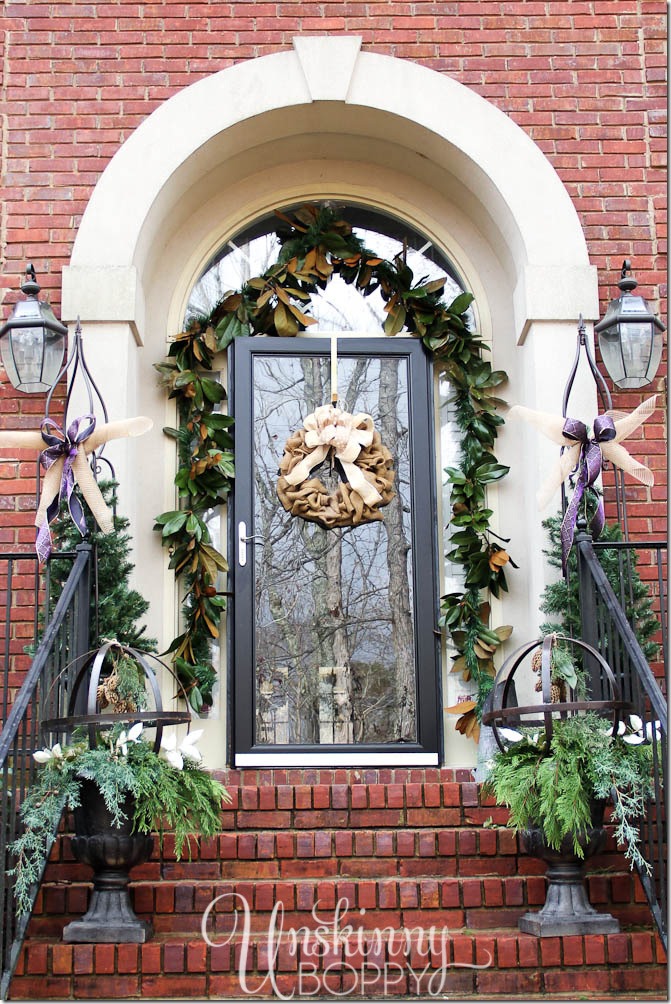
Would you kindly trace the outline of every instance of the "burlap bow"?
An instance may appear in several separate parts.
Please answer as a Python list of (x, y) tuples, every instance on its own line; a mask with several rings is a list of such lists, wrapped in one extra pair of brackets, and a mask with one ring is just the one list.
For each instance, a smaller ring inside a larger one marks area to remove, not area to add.
[(105, 443), (118, 438), (141, 435), (152, 427), (153, 423), (149, 418), (141, 417), (97, 425), (94, 416), (89, 414), (72, 420), (66, 432), (53, 419), (47, 418), (42, 422), (40, 431), (14, 431), (0, 432), (0, 448), (40, 449), (40, 461), (45, 473), (40, 501), (34, 522), (37, 527), (36, 550), (41, 561), (46, 560), (51, 552), (51, 537), (49, 525), (58, 513), (60, 501), (66, 499), (73, 521), (83, 536), (86, 530), (84, 514), (74, 488), (76, 482), (98, 525), (103, 533), (110, 533), (113, 529), (112, 513), (103, 498), (86, 457)]
[[(566, 448), (555, 468), (540, 487), (537, 497), (539, 507), (544, 508), (556, 490), (573, 471), (578, 475), (573, 495), (565, 513), (561, 531), (563, 570), (573, 541), (579, 505), (587, 487), (593, 485), (601, 471), (603, 460), (607, 460), (647, 486), (653, 486), (654, 476), (651, 470), (633, 458), (620, 443), (645, 421), (655, 411), (657, 395), (653, 395), (629, 414), (610, 410), (594, 420), (593, 437), (588, 436), (587, 426), (579, 420), (557, 416), (515, 405), (508, 412), (509, 419), (519, 417), (533, 424), (552, 441)], [(601, 498), (590, 525), (593, 536), (598, 537), (604, 525), (603, 503)]]
[(325, 405), (318, 408), (305, 419), (304, 426), (306, 430), (304, 443), (312, 451), (285, 476), (289, 485), (296, 485), (308, 479), (312, 470), (319, 466), (330, 453), (339, 461), (352, 491), (359, 495), (365, 504), (373, 506), (381, 501), (382, 497), (375, 487), (365, 477), (362, 471), (355, 463), (362, 449), (371, 445), (374, 434), (373, 418), (366, 413), (350, 414), (331, 405)]

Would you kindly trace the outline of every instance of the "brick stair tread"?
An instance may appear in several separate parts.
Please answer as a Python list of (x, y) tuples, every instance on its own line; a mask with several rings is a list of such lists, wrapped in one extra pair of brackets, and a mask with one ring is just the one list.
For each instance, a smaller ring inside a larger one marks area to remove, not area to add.
[[(345, 899), (349, 909), (363, 909), (396, 914), (409, 910), (426, 915), (445, 910), (448, 923), (460, 926), (464, 923), (477, 928), (497, 926), (498, 919), (506, 910), (508, 923), (515, 923), (522, 912), (541, 906), (545, 899), (546, 882), (542, 863), (526, 857), (518, 862), (518, 873), (500, 874), (494, 860), (492, 873), (461, 875), (431, 874), (431, 858), (425, 870), (414, 868), (412, 874), (381, 874), (378, 859), (328, 859), (329, 868), (323, 869), (319, 858), (290, 863), (293, 873), (277, 873), (280, 862), (265, 862), (274, 868), (259, 876), (245, 868), (242, 874), (226, 873), (226, 867), (234, 862), (151, 863), (135, 870), (131, 888), (136, 912), (158, 918), (158, 927), (169, 918), (200, 915), (215, 897), (235, 891), (244, 895), (253, 910), (267, 914), (278, 899), (289, 912), (309, 912), (317, 902), (326, 909), (334, 909), (338, 900)], [(32, 930), (51, 925), (54, 917), (85, 912), (91, 883), (88, 875), (82, 876), (82, 866), (72, 863), (49, 866), (32, 923)], [(650, 924), (650, 915), (638, 877), (629, 872), (600, 872), (588, 873), (586, 881), (591, 903), (600, 910), (613, 912), (624, 924)], [(199, 864), (206, 864), (210, 874), (202, 878)], [(518, 874), (522, 862), (529, 867), (529, 874)], [(171, 877), (172, 868), (179, 868), (179, 877)], [(368, 863), (362, 874), (355, 872)]]
[[(622, 965), (666, 966), (666, 955), (660, 939), (652, 931), (633, 928), (614, 934), (572, 935), (544, 938), (521, 932), (515, 927), (498, 927), (484, 933), (467, 928), (450, 930), (445, 939), (453, 961), (474, 961), (484, 953), (494, 953), (494, 968), (573, 967), (607, 964)], [(197, 971), (206, 953), (228, 968), (236, 965), (228, 946), (242, 944), (243, 933), (221, 933), (218, 937), (227, 944), (208, 946), (199, 934), (173, 932), (156, 932), (144, 945), (90, 944), (66, 944), (48, 937), (31, 937), (25, 942), (27, 959), (16, 971), (20, 976), (37, 967), (45, 957), (62, 968), (64, 959), (79, 960), (80, 966), (114, 958), (114, 965), (142, 967), (143, 958), (155, 963), (160, 953), (162, 962), (179, 968), (166, 968), (164, 972)], [(377, 939), (376, 928), (362, 928), (360, 933), (355, 927), (352, 942), (356, 950), (362, 943), (368, 946)], [(254, 952), (260, 944), (265, 948), (267, 931), (251, 932), (250, 942)], [(401, 933), (394, 931), (395, 945), (405, 942)], [(416, 950), (418, 936), (411, 931), (409, 935)], [(440, 945), (440, 930), (435, 933), (435, 944)], [(389, 948), (389, 932), (384, 941), (385, 951)], [(331, 944), (332, 932), (323, 937)], [(392, 951), (390, 958), (398, 957), (398, 951)], [(337, 958), (331, 953), (330, 960)]]
[[(424, 993), (434, 971), (445, 981), (445, 993), (464, 999), (499, 999), (511, 996), (530, 999), (602, 997), (607, 990), (609, 999), (631, 999), (628, 994), (663, 1000), (666, 986), (665, 956), (658, 938), (648, 931), (629, 930), (616, 934), (540, 939), (511, 928), (500, 928), (483, 935), (474, 931), (452, 931), (448, 941), (449, 963), (465, 962), (464, 968), (449, 964), (441, 977), (440, 960), (424, 976)], [(175, 932), (159, 934), (143, 945), (67, 945), (47, 939), (30, 939), (12, 987), (12, 999), (29, 999), (38, 985), (42, 989), (38, 999), (58, 999), (70, 995), (101, 999), (145, 996), (187, 999), (224, 995), (242, 999), (235, 947), (208, 948), (201, 938), (179, 936)], [(389, 997), (429, 999), (413, 992), (413, 977), (405, 965), (396, 970), (392, 964), (401, 957), (388, 954), (374, 957), (380, 965), (388, 961), (390, 979), (403, 973), (405, 989), (389, 988)], [(250, 987), (268, 977), (267, 954), (252, 938), (247, 981)], [(294, 978), (298, 964), (288, 955), (279, 955), (276, 976), (279, 983)], [(411, 953), (409, 962), (419, 974), (422, 958)], [(467, 968), (472, 963), (485, 963), (490, 953), (493, 964), (483, 969)], [(276, 994), (253, 994), (261, 999), (277, 999)], [(336, 955), (327, 958), (340, 973)], [(310, 997), (314, 1000), (333, 999), (333, 995)], [(230, 939), (239, 945), (240, 937)]]

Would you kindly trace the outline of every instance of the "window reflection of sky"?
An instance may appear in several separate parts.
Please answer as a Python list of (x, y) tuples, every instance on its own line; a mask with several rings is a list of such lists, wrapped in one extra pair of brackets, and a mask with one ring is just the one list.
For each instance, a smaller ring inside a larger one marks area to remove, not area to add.
[[(227, 253), (206, 270), (193, 288), (186, 311), (187, 322), (192, 316), (207, 315), (227, 293), (239, 290), (250, 278), (261, 274), (276, 261), (280, 247), (275, 233), (260, 236), (242, 243), (230, 240)], [(316, 318), (320, 331), (351, 330), (367, 333), (379, 334), (385, 319), (384, 302), (378, 289), (368, 297), (335, 274), (324, 290), (320, 290), (314, 295), (306, 312)], [(408, 247), (407, 262), (414, 275), (414, 281), (446, 277), (444, 299), (448, 303), (462, 291), (460, 286), (445, 269), (418, 250)], [(354, 231), (363, 241), (366, 247), (375, 252), (379, 257), (391, 260), (404, 249), (402, 242), (384, 234), (354, 227)]]

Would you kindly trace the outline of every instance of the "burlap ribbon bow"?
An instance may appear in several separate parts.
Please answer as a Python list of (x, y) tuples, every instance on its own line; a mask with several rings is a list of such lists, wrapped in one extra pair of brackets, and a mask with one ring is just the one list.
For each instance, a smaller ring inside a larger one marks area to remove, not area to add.
[[(572, 472), (577, 472), (577, 481), (563, 520), (561, 530), (563, 570), (573, 541), (579, 505), (586, 488), (594, 484), (602, 469), (603, 460), (607, 460), (647, 486), (653, 486), (654, 476), (650, 469), (632, 457), (620, 444), (654, 412), (656, 405), (656, 394), (628, 414), (611, 410), (594, 420), (593, 435), (589, 437), (587, 426), (579, 420), (557, 416), (515, 405), (508, 412), (508, 418), (520, 417), (534, 425), (553, 442), (565, 447), (557, 466), (541, 485), (537, 495), (538, 504), (541, 509), (545, 507), (553, 494)], [(604, 526), (603, 501), (599, 498), (597, 509), (590, 523), (591, 532), (596, 539)]]
[(40, 431), (14, 431), (0, 432), (0, 448), (8, 447), (40, 450), (40, 461), (45, 473), (40, 501), (34, 522), (38, 529), (36, 540), (36, 551), (41, 561), (46, 560), (51, 552), (51, 537), (49, 525), (58, 513), (61, 500), (66, 500), (73, 521), (82, 535), (87, 531), (82, 505), (74, 491), (75, 483), (79, 485), (81, 492), (102, 532), (106, 534), (113, 530), (112, 513), (103, 498), (86, 457), (105, 443), (118, 438), (141, 435), (152, 427), (153, 423), (149, 418), (141, 417), (97, 425), (94, 415), (88, 414), (71, 421), (66, 433), (57, 422), (49, 418), (43, 420)]
[(363, 447), (369, 447), (373, 441), (374, 426), (372, 417), (367, 413), (350, 414), (331, 405), (326, 405), (317, 408), (304, 422), (305, 434), (304, 443), (312, 451), (285, 476), (287, 483), (294, 486), (308, 479), (312, 470), (319, 466), (332, 451), (333, 458), (339, 461), (351, 490), (359, 495), (365, 504), (374, 506), (383, 499), (373, 484), (366, 479), (361, 469), (356, 466), (356, 461)]

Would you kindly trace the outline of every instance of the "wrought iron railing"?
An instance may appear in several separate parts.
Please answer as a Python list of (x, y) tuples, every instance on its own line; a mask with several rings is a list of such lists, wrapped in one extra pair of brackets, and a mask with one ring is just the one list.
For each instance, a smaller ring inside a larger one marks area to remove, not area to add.
[(10, 613), (18, 556), (2, 556), (0, 560), (6, 567), (3, 586), (6, 590), (6, 612), (4, 621), (5, 653), (3, 708), (9, 708), (0, 737), (0, 776), (2, 783), (2, 803), (0, 807), (0, 957), (2, 973), (0, 980), (0, 999), (5, 999), (13, 971), (16, 965), (30, 915), (15, 916), (14, 885), (10, 872), (14, 862), (10, 848), (20, 831), (19, 809), (25, 793), (34, 777), (35, 763), (31, 753), (41, 745), (40, 724), (45, 718), (58, 717), (65, 712), (69, 690), (79, 659), (89, 649), (89, 632), (92, 552), (90, 544), (82, 543), (77, 549), (71, 571), (54, 606), (50, 583), (40, 578), (39, 569), (34, 569), (32, 602), (36, 608), (33, 621), (34, 638), (41, 634), (32, 662), (18, 691), (12, 689), (12, 624), (18, 622)]
[[(581, 529), (576, 535), (582, 635), (583, 640), (597, 649), (610, 665), (624, 700), (630, 702), (634, 713), (649, 725), (657, 721), (660, 740), (652, 743), (652, 774), (654, 793), (648, 804), (647, 814), (641, 825), (641, 849), (651, 871), (639, 869), (639, 876), (665, 948), (667, 943), (667, 853), (665, 787), (664, 771), (667, 761), (667, 703), (665, 695), (644, 654), (625, 612), (632, 579), (630, 574), (634, 564), (633, 550), (636, 546), (629, 542), (603, 545), (622, 551), (621, 599), (615, 594), (600, 562), (590, 535)], [(662, 542), (651, 545), (658, 557), (659, 577), (659, 591), (657, 599), (662, 636), (666, 641), (666, 600), (662, 573), (666, 547)], [(597, 677), (592, 682), (592, 693), (599, 693), (600, 681)], [(639, 547), (651, 548), (650, 542)]]
[[(660, 646), (659, 661), (664, 667), (663, 679), (666, 681), (668, 625), (667, 583), (668, 571), (667, 561), (668, 547), (667, 542), (660, 540), (632, 541), (626, 538), (620, 541), (608, 541), (598, 540), (591, 542), (597, 556), (606, 549), (616, 555), (619, 572), (619, 585), (615, 591), (621, 607), (627, 612), (635, 609), (635, 576), (648, 587), (647, 597), (650, 602), (650, 611), (659, 622), (660, 633), (659, 638)], [(635, 629), (632, 618), (628, 616), (631, 626)]]

